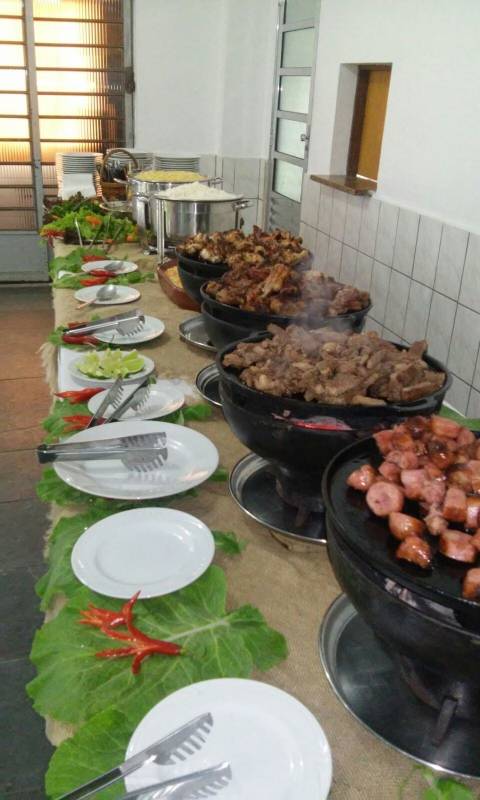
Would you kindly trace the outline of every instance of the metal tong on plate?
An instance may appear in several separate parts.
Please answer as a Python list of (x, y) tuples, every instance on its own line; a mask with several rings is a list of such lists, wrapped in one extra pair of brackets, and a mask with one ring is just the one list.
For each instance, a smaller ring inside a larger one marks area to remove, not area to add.
[(93, 333), (101, 333), (109, 331), (117, 331), (122, 335), (133, 335), (141, 331), (145, 324), (145, 316), (140, 310), (135, 309), (128, 312), (96, 320), (86, 325), (75, 326), (69, 329), (68, 333), (74, 336), (87, 335)]
[[(123, 414), (130, 408), (136, 411), (141, 410), (147, 404), (150, 394), (150, 376), (146, 376), (139, 385), (135, 385), (130, 393), (123, 399), (123, 390), (124, 388), (122, 379), (118, 378), (112, 386), (106, 393), (100, 405), (91, 418), (86, 428), (93, 427), (104, 422), (112, 422), (120, 420)], [(112, 410), (107, 418), (103, 419), (105, 413), (110, 406)]]
[(162, 800), (166, 797), (170, 800), (195, 800), (202, 798), (215, 796), (228, 785), (232, 777), (232, 772), (228, 762), (223, 762), (217, 766), (187, 774), (183, 776), (127, 793), (120, 800)]
[(197, 717), (128, 759), (124, 762), (80, 787), (62, 796), (59, 800), (84, 800), (148, 764), (156, 764), (160, 766), (175, 764), (186, 759), (194, 752), (200, 750), (213, 726), (213, 717), (209, 712)]
[(153, 433), (81, 442), (67, 442), (51, 445), (43, 443), (37, 448), (37, 456), (40, 463), (48, 463), (56, 461), (79, 461), (120, 460), (127, 469), (145, 473), (162, 467), (168, 457), (167, 439), (166, 432)]

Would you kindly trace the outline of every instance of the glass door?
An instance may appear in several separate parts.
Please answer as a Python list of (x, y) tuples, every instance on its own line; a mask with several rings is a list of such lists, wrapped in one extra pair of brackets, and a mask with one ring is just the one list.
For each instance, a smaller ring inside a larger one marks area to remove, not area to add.
[(300, 221), (300, 209), (303, 175), (307, 165), (314, 67), (316, 50), (317, 24), (320, 0), (286, 0), (279, 4), (279, 14), (270, 153), (268, 212), (268, 227), (284, 227), (294, 232), (298, 232)]
[(37, 231), (42, 222), (44, 196), (57, 196), (55, 152), (86, 151), (103, 152), (107, 147), (123, 146), (132, 139), (132, 106), (133, 76), (131, 72), (131, 0), (0, 0), (0, 281), (47, 280), (47, 250), (39, 240)]

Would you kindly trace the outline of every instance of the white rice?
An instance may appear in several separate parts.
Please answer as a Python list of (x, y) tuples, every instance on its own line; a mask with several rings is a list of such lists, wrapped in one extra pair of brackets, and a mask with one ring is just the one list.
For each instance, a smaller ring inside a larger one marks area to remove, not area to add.
[(171, 199), (192, 201), (211, 200), (231, 200), (238, 199), (239, 196), (226, 192), (223, 190), (197, 182), (192, 183), (182, 184), (158, 193), (159, 196)]

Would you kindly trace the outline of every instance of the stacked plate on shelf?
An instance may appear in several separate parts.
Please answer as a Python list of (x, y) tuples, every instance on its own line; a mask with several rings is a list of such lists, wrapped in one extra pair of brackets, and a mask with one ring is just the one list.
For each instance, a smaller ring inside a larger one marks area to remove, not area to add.
[(70, 153), (57, 153), (55, 161), (57, 179), (59, 190), (59, 196), (65, 199), (79, 192), (86, 197), (92, 197), (100, 193), (100, 183), (97, 168), (97, 164), (101, 164), (102, 158), (102, 153), (78, 152)]
[(199, 171), (200, 161), (200, 156), (178, 156), (162, 155), (158, 153), (154, 153), (154, 169), (159, 170), (179, 170), (197, 172)]

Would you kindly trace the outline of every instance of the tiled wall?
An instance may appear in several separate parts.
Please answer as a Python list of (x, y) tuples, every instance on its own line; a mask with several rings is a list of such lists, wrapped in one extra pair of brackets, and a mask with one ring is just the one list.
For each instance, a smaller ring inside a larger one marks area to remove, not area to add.
[(409, 343), (426, 337), (429, 345), (429, 353), (446, 364), (453, 375), (453, 385), (446, 399), (459, 411), (472, 417), (480, 417), (480, 236), (416, 213), (369, 197), (352, 196), (319, 184), (306, 175), (303, 189), (300, 232), (306, 245), (314, 254), (314, 266), (344, 281), (371, 292), (373, 307), (366, 326), (391, 340)]
[(200, 158), (200, 170), (210, 176), (223, 177), (224, 181), (223, 186), (224, 190), (241, 194), (251, 202), (251, 207), (243, 210), (242, 215), (245, 222), (244, 230), (249, 234), (254, 223), (264, 227), (265, 202), (266, 194), (266, 160), (250, 158), (236, 158), (207, 155)]

